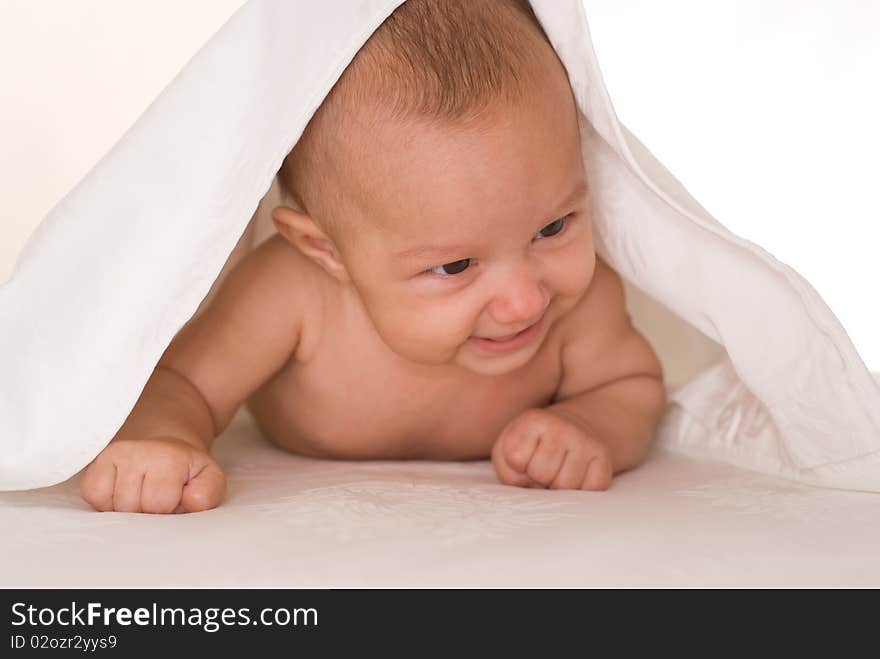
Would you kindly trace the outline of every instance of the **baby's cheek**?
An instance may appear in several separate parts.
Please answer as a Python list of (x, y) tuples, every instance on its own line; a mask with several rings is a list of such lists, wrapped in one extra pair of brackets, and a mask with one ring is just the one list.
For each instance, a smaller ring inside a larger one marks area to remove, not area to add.
[(588, 288), (594, 276), (596, 267), (596, 253), (591, 249), (590, 251), (576, 255), (572, 263), (572, 275), (571, 284), (574, 294), (578, 296)]
[(430, 364), (442, 364), (447, 362), (454, 356), (460, 345), (462, 334), (468, 335), (461, 325), (438, 310), (414, 306), (402, 305), (388, 316), (381, 332), (386, 342), (395, 352), (409, 360)]

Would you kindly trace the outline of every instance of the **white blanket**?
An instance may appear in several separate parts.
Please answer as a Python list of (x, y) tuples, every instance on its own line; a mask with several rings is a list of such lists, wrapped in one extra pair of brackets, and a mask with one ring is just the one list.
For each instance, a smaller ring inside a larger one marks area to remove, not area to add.
[(77, 492), (78, 478), (38, 491), (0, 493), (0, 556), (0, 585), (7, 587), (564, 587), (880, 587), (880, 531), (875, 494), (820, 489), (655, 449), (645, 466), (617, 477), (607, 492), (524, 489), (500, 484), (489, 461), (461, 463), (409, 461), (343, 462), (310, 459), (282, 452), (261, 439), (244, 409), (217, 441), (215, 454), (228, 476), (229, 495), (220, 508), (193, 515), (96, 514)]
[[(9, 281), (0, 290), (0, 489), (27, 489), (61, 482), (80, 470), (105, 446), (127, 416), (164, 349), (209, 291), (307, 121), (364, 41), (400, 2), (396, 0), (337, 0), (330, 2), (251, 0), (208, 42), (94, 169), (53, 209), (30, 238)], [(666, 448), (694, 452), (807, 483), (830, 487), (880, 491), (880, 388), (858, 356), (842, 326), (807, 281), (759, 247), (736, 236), (709, 215), (617, 120), (602, 81), (579, 0), (533, 0), (534, 8), (567, 71), (582, 115), (583, 152), (593, 191), (597, 250), (623, 277), (676, 314), (683, 332), (686, 324), (725, 347), (725, 358), (671, 391), (671, 405), (659, 438)]]

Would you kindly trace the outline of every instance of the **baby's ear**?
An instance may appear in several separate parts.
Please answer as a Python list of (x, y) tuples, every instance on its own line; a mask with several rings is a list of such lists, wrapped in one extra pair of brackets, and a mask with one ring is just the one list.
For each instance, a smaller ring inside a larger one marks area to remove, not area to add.
[(285, 206), (276, 206), (272, 212), (273, 223), (280, 234), (294, 247), (307, 257), (323, 268), (332, 276), (344, 282), (349, 280), (348, 274), (338, 251), (330, 238), (314, 221), (309, 215)]
[(290, 242), (295, 242), (294, 236), (302, 231), (306, 222), (311, 222), (311, 218), (304, 214), (287, 206), (275, 206), (271, 213), (272, 221), (278, 232)]

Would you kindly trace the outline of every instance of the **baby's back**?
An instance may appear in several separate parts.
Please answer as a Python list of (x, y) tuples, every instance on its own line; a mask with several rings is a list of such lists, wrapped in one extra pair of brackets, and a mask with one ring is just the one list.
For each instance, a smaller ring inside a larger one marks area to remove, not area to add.
[(265, 436), (282, 448), (309, 456), (357, 459), (382, 458), (469, 459), (488, 458), (493, 443), (506, 423), (525, 409), (549, 405), (560, 381), (560, 322), (548, 334), (541, 348), (525, 366), (502, 376), (479, 376), (456, 366), (420, 366), (397, 355), (381, 340), (352, 287), (345, 287), (276, 234), (259, 247), (260, 257), (278, 261), (279, 267), (262, 267), (265, 276), (284, 277), (291, 289), (300, 288), (295, 298), (304, 306), (299, 344), (287, 363), (248, 400), (247, 405)]

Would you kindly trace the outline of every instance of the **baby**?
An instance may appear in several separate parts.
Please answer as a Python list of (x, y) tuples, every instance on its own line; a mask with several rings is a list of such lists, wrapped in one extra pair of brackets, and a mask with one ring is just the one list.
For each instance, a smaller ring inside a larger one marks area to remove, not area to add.
[(272, 210), (277, 233), (249, 253), (230, 273), (209, 305), (182, 328), (166, 350), (122, 428), (82, 474), (81, 495), (97, 510), (162, 513), (208, 510), (223, 501), (226, 477), (208, 449), (244, 402), (263, 433), (277, 446), (306, 456), (345, 459), (491, 460), (500, 482), (514, 486), (606, 490), (614, 474), (637, 466), (644, 459), (666, 400), (661, 367), (651, 347), (629, 321), (620, 277), (595, 254), (575, 102), (565, 71), (525, 0), (408, 0), (373, 34), (317, 111), (278, 174), (286, 203)]

